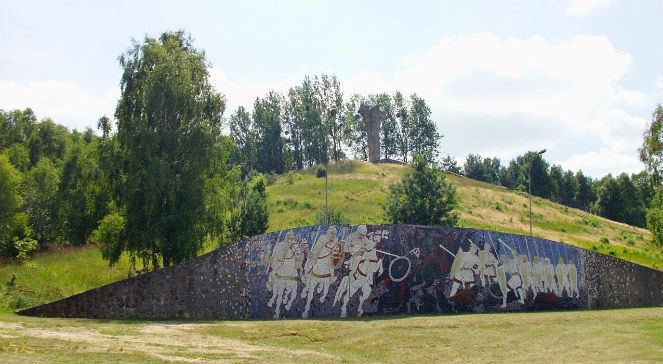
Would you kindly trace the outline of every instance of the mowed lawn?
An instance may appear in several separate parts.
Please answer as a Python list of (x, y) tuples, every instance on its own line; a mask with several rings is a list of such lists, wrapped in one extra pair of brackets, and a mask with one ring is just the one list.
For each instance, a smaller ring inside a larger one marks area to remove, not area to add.
[(127, 321), (31, 318), (8, 314), (0, 314), (0, 363), (61, 363), (84, 362), (88, 363), (113, 362), (134, 363), (165, 362), (239, 363), (533, 363), (661, 363), (663, 359), (663, 308), (640, 308), (612, 310), (529, 313), (477, 314), (433, 316), (407, 316), (373, 319), (256, 321)]

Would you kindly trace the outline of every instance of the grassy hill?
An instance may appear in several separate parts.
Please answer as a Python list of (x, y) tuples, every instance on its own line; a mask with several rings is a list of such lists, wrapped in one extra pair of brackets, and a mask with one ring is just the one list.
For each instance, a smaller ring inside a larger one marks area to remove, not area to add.
[[(109, 268), (96, 247), (84, 247), (41, 254), (21, 264), (11, 263), (0, 264), (0, 310), (5, 312), (54, 300), (126, 278), (129, 267), (128, 259), (124, 256), (115, 267)], [(648, 246), (652, 235), (646, 230), (611, 221), (579, 210), (567, 208), (543, 199), (533, 198), (533, 235), (616, 256), (658, 269), (663, 268), (663, 253)], [(378, 224), (384, 222), (381, 205), (386, 199), (389, 183), (400, 179), (407, 166), (392, 164), (373, 164), (356, 161), (345, 161), (338, 164), (331, 164), (329, 170), (329, 205), (344, 212), (352, 224)], [(458, 187), (460, 226), (495, 230), (525, 235), (529, 233), (528, 199), (526, 194), (450, 174), (447, 178)], [(270, 231), (315, 224), (315, 214), (324, 208), (324, 178), (316, 178), (315, 169), (311, 168), (282, 176), (269, 188)], [(206, 251), (215, 249), (214, 243), (208, 242)]]
[[(612, 221), (580, 210), (566, 207), (534, 196), (532, 204), (533, 218), (533, 235), (540, 237), (607, 254), (659, 269), (663, 266), (663, 254), (649, 245), (652, 234), (647, 230)], [(343, 212), (353, 224), (378, 224), (384, 222), (383, 211), (381, 205), (385, 202), (389, 184), (400, 179), (408, 166), (393, 164), (374, 164), (358, 161), (344, 161), (338, 164), (329, 164), (329, 205)], [(448, 180), (458, 187), (460, 226), (465, 227), (486, 229), (525, 235), (529, 235), (529, 215), (528, 194), (456, 175), (448, 174)], [(315, 169), (309, 168), (281, 178), (268, 188), (270, 213), (270, 231), (299, 226), (315, 224), (315, 213), (324, 208), (324, 178), (316, 178)]]

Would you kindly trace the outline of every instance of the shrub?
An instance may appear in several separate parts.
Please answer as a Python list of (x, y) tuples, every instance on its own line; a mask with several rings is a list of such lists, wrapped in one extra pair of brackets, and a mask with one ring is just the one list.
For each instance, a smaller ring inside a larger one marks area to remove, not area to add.
[(404, 174), (402, 180), (391, 185), (387, 200), (383, 207), (387, 221), (394, 224), (412, 224), (436, 226), (454, 226), (458, 221), (459, 217), (455, 210), (457, 206), (456, 187), (446, 181), (445, 174), (434, 165), (430, 166), (423, 156), (416, 155), (411, 165), (412, 169)]
[[(292, 172), (288, 172), (285, 179), (286, 184), (290, 185), (294, 184), (294, 177)], [(269, 186), (269, 183), (268, 184)]]
[(610, 244), (609, 239), (605, 237), (601, 237), (599, 241), (600, 244), (603, 245), (608, 245)]
[(23, 260), (27, 258), (33, 251), (37, 250), (38, 246), (38, 242), (31, 238), (27, 237), (23, 239), (15, 238), (14, 245), (17, 252), (17, 257), (19, 260)]
[(324, 225), (347, 224), (351, 224), (350, 219), (341, 211), (332, 207), (329, 207), (329, 221), (327, 224), (325, 213), (325, 209), (322, 209), (317, 212), (315, 218), (315, 225)]
[[(265, 175), (267, 187), (272, 185), (276, 182), (278, 178), (278, 174), (274, 172), (272, 172)], [(291, 173), (288, 174), (291, 175)]]
[(318, 178), (325, 177), (327, 174), (326, 168), (322, 165), (318, 165), (316, 171), (316, 177)]

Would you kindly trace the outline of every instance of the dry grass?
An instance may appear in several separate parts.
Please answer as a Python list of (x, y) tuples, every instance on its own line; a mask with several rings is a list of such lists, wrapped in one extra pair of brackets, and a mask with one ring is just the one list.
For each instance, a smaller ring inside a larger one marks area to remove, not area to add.
[[(540, 237), (607, 254), (659, 269), (663, 268), (663, 253), (650, 246), (651, 233), (647, 230), (608, 220), (577, 209), (570, 208), (539, 198), (533, 198), (533, 235)], [(392, 164), (373, 164), (357, 161), (345, 161), (338, 164), (329, 164), (329, 205), (342, 211), (353, 224), (380, 224), (385, 222), (381, 205), (385, 202), (390, 183), (400, 179), (407, 166)], [(460, 226), (529, 235), (529, 207), (527, 194), (448, 173), (448, 180), (458, 187)], [(269, 187), (270, 231), (315, 224), (315, 213), (324, 207), (324, 178), (316, 178), (314, 167), (293, 174), (292, 184), (287, 184), (287, 178), (281, 178), (273, 185)], [(608, 239), (610, 244), (600, 244), (601, 237)]]
[(592, 311), (401, 317), (385, 319), (259, 321), (158, 322), (28, 318), (11, 315), (0, 316), (0, 363), (113, 362), (281, 363), (376, 363), (428, 362), (519, 363), (584, 363), (589, 362), (660, 363), (663, 356), (663, 312), (660, 308)]

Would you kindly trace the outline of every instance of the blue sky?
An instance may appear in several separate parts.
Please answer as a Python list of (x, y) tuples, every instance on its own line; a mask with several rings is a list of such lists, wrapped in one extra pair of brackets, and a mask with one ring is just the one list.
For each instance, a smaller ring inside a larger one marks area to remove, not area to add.
[(440, 151), (462, 161), (468, 153), (500, 157), (504, 162), (529, 150), (547, 148), (546, 159), (573, 170), (581, 169), (594, 177), (642, 170), (636, 154), (643, 131), (663, 93), (661, 1), (580, 0), (502, 1), (336, 1), (192, 2), (185, 5), (180, 1), (46, 2), (2, 1), (0, 19), (0, 109), (32, 107), (40, 118), (49, 117), (72, 128), (94, 127), (99, 116), (112, 115), (119, 92), (120, 69), (116, 58), (131, 45), (131, 38), (142, 40), (146, 34), (154, 37), (167, 30), (185, 29), (195, 38), (195, 46), (206, 51), (213, 83), (228, 98), (227, 116), (240, 105), (250, 106), (252, 100), (271, 89), (282, 91), (300, 82), (305, 74), (335, 73), (339, 78), (345, 93), (416, 92), (427, 100), (443, 138)]

